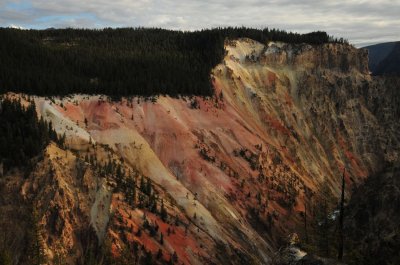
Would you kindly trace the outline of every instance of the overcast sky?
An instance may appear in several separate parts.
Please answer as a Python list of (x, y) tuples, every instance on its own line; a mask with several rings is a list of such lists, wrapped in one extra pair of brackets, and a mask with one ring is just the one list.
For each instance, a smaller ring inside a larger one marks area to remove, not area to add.
[(240, 26), (277, 28), (304, 33), (317, 30), (323, 30), (336, 37), (344, 37), (357, 46), (364, 46), (369, 44), (400, 40), (400, 0), (376, 0), (372, 1), (340, 0), (229, 0), (188, 0), (182, 1), (176, 0), (14, 0), (0, 0), (0, 26), (6, 27), (11, 26), (26, 28), (45, 28), (52, 27), (59, 28), (68, 27), (91, 28), (114, 27), (135, 27), (140, 26), (187, 30), (224, 26)]

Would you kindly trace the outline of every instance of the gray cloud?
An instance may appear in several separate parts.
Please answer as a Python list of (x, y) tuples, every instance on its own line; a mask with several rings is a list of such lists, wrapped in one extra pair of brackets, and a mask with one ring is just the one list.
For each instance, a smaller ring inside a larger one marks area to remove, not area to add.
[(400, 0), (377, 0), (373, 1), (353, 0), (319, 0), (299, 0), (295, 1), (285, 0), (213, 0), (188, 0), (184, 1), (162, 0), (116, 0), (112, 1), (104, 0), (88, 1), (76, 0), (0, 0), (0, 26), (16, 25), (26, 28), (68, 27), (132, 27), (141, 26), (160, 27), (174, 29), (191, 30), (221, 26), (233, 26), (272, 27), (300, 32), (307, 32), (315, 30), (323, 30), (334, 36), (345, 38), (357, 46), (380, 42), (400, 40)]

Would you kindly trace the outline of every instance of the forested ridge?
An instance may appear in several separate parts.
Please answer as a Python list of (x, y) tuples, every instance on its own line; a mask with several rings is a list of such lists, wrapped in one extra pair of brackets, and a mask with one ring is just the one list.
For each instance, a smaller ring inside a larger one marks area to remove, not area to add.
[(22, 167), (29, 166), (29, 159), (39, 154), (46, 147), (50, 140), (56, 141), (59, 145), (63, 145), (65, 136), (59, 137), (53, 128), (51, 123), (37, 117), (35, 104), (33, 100), (30, 102), (29, 106), (24, 107), (19, 100), (12, 100), (5, 98), (0, 100), (0, 162), (6, 171), (11, 168), (17, 166)]
[(210, 79), (210, 70), (221, 61), (224, 55), (224, 40), (246, 37), (262, 42), (279, 41), (291, 43), (307, 43), (316, 45), (331, 42), (347, 42), (342, 39), (335, 39), (322, 32), (316, 32), (301, 34), (272, 29), (255, 29), (242, 27), (240, 28), (220, 28), (190, 32), (176, 31), (152, 28), (121, 28), (115, 29), (107, 28), (99, 30), (89, 29), (64, 29), (24, 30), (8, 28), (0, 28), (0, 93), (11, 91), (39, 95), (65, 95), (73, 93), (102, 94), (117, 96), (167, 94), (171, 96), (184, 95), (202, 95), (207, 96), (213, 94)]

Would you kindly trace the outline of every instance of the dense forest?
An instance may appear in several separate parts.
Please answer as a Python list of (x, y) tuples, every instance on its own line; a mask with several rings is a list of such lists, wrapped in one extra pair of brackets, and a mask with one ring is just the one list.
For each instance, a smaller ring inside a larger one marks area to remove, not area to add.
[(3, 166), (5, 171), (15, 166), (26, 166), (29, 164), (27, 160), (39, 154), (51, 140), (55, 141), (62, 146), (65, 137), (58, 137), (51, 124), (42, 119), (38, 119), (34, 102), (32, 101), (28, 107), (24, 107), (20, 101), (14, 100), (4, 99), (0, 101), (0, 162)]
[(307, 43), (316, 45), (331, 42), (347, 42), (342, 39), (335, 39), (322, 32), (314, 32), (306, 34), (293, 33), (274, 29), (255, 29), (242, 27), (240, 28), (220, 28), (190, 32), (176, 31), (152, 28), (121, 28), (115, 29), (107, 28), (99, 30), (77, 29), (22, 30), (9, 28), (0, 28), (0, 94), (9, 91), (40, 95), (65, 95), (73, 93), (104, 94), (115, 96), (167, 94), (171, 96), (186, 95), (211, 95), (210, 71), (224, 57), (224, 40), (247, 37), (264, 43), (268, 41), (282, 41), (290, 43)]

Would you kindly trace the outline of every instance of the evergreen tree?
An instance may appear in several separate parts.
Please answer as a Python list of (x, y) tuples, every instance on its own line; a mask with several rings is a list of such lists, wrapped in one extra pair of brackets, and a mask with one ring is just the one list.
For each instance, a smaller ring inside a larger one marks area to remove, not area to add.
[(0, 163), (3, 162), (4, 171), (6, 171), (13, 167), (22, 167), (27, 165), (26, 161), (40, 154), (44, 149), (48, 145), (49, 141), (61, 142), (53, 128), (51, 123), (48, 123), (42, 119), (38, 119), (36, 112), (36, 107), (34, 101), (31, 101), (28, 107), (24, 107), (19, 100), (10, 100), (7, 98), (0, 100)]
[[(314, 45), (332, 42), (346, 43), (345, 40), (332, 38), (324, 32), (316, 32), (301, 34), (272, 29), (256, 29), (241, 27), (228, 27), (189, 32), (166, 30), (154, 28), (126, 28), (94, 30), (84, 29), (65, 29), (23, 30), (8, 28), (0, 28), (0, 57), (3, 62), (0, 66), (0, 93), (11, 91), (48, 96), (57, 95), (65, 95), (73, 93), (102, 94), (110, 95), (114, 99), (118, 99), (122, 96), (139, 95), (150, 97), (157, 94), (167, 94), (171, 96), (188, 95), (196, 95), (211, 96), (213, 92), (210, 77), (211, 69), (221, 62), (225, 53), (223, 44), (231, 39), (247, 37), (263, 43), (270, 41), (281, 41), (291, 43), (308, 43)], [(64, 45), (71, 42), (75, 45)]]
[(42, 234), (42, 230), (40, 226), (39, 221), (38, 214), (36, 210), (34, 210), (31, 217), (30, 224), (31, 230), (29, 230), (28, 235), (28, 241), (29, 243), (27, 255), (28, 255), (29, 264), (36, 265), (46, 264), (47, 260), (47, 258), (44, 249), (44, 244)]
[(160, 248), (157, 253), (157, 256), (156, 257), (158, 260), (162, 258), (163, 256), (162, 250)]
[(153, 259), (153, 257), (151, 251), (145, 251), (145, 254), (143, 258), (142, 257), (142, 262), (139, 264), (148, 265), (152, 265), (154, 264)]
[(123, 248), (117, 261), (119, 265), (128, 265), (135, 264), (135, 259), (133, 251), (127, 246), (125, 245)]
[(135, 207), (136, 201), (136, 182), (134, 178), (132, 177), (128, 177), (126, 181), (126, 190), (125, 192), (127, 201), (130, 206), (131, 204), (131, 207)]
[(145, 181), (143, 176), (142, 174), (140, 181), (140, 191), (143, 193), (147, 192), (146, 191), (146, 186)]
[(149, 197), (152, 193), (152, 186), (151, 181), (148, 177), (147, 179), (145, 191), (145, 192)]
[(171, 258), (174, 263), (176, 263), (178, 261), (178, 257), (176, 252), (175, 250)]
[(164, 205), (163, 199), (161, 202), (160, 216), (163, 221), (166, 222), (168, 215)]

